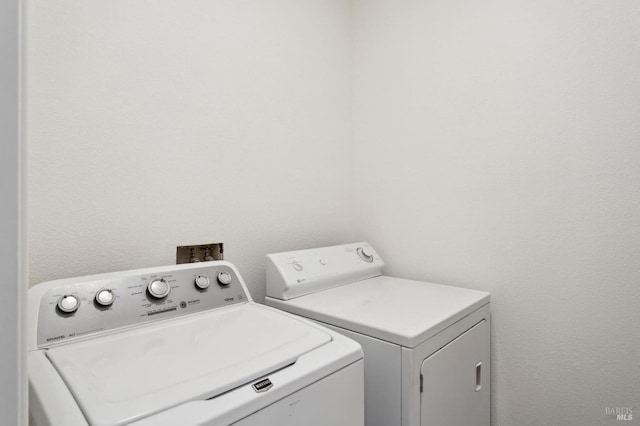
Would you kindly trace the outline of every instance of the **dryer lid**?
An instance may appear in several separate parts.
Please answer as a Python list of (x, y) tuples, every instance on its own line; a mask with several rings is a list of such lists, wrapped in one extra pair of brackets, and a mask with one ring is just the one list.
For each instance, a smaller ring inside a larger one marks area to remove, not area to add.
[(267, 298), (267, 304), (309, 318), (406, 347), (413, 348), (489, 302), (490, 294), (482, 291), (383, 276), (379, 276), (286, 301)]
[(326, 333), (300, 321), (252, 303), (191, 316), (177, 321), (168, 321), (108, 336), (48, 349), (47, 355), (71, 391), (91, 425), (121, 425), (173, 407), (190, 400), (209, 399), (291, 364), (300, 356), (331, 341), (331, 337)]

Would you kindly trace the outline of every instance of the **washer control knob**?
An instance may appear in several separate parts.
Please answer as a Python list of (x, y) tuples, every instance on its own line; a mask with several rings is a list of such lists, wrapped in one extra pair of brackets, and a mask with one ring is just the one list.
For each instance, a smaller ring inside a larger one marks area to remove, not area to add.
[(107, 289), (103, 289), (101, 290), (100, 290), (96, 293), (95, 298), (96, 303), (100, 305), (105, 307), (109, 306), (113, 303), (115, 298), (113, 293), (111, 290)]
[(357, 250), (358, 255), (365, 261), (368, 262), (373, 262), (373, 256), (369, 249), (368, 248), (358, 247)]
[(72, 313), (76, 311), (80, 306), (80, 302), (79, 298), (73, 295), (64, 295), (58, 301), (57, 305), (60, 310), (65, 313)]
[(166, 280), (162, 278), (154, 279), (146, 286), (148, 291), (151, 296), (157, 299), (161, 299), (167, 296), (170, 292), (170, 287)]
[(223, 271), (218, 273), (217, 278), (218, 283), (222, 286), (227, 286), (231, 283), (232, 279), (231, 275), (227, 272)]
[(195, 284), (197, 288), (203, 290), (209, 287), (210, 283), (208, 276), (204, 275), (197, 275), (195, 279)]

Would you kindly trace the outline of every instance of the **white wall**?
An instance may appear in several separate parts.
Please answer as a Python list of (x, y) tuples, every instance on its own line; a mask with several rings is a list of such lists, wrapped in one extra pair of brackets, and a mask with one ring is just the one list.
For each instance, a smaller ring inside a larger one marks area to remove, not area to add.
[(31, 285), (48, 279), (174, 263), (176, 245), (224, 241), (226, 259), (238, 265), (256, 300), (264, 297), (264, 255), (271, 252), (350, 241), (349, 182), (352, 161), (350, 85), (350, 4), (342, 0), (273, 0), (101, 1), (63, 1), (30, 0), (26, 7), (27, 113), (29, 149)]
[(29, 239), (32, 284), (53, 278), (172, 263), (176, 244), (225, 241), (226, 258), (238, 264), (258, 301), (264, 296), (264, 253), (367, 239), (385, 256), (390, 274), (492, 291), (494, 376), (493, 425), (601, 425), (609, 421), (604, 407), (640, 407), (639, 263), (640, 255), (640, 72), (640, 13), (634, 1), (529, 1), (283, 0), (90, 2), (30, 0), (26, 5), (26, 127), (29, 146)]
[(0, 263), (3, 306), (0, 310), (0, 334), (2, 338), (2, 350), (0, 350), (0, 423), (8, 425), (18, 425), (26, 420), (26, 397), (24, 351), (21, 346), (22, 337), (21, 314), (21, 305), (25, 288), (19, 284), (24, 277), (21, 272), (20, 254), (22, 245), (21, 220), (21, 197), (19, 123), (19, 2), (10, 0), (0, 0), (0, 173)]
[(493, 424), (502, 426), (553, 425), (600, 426), (616, 420), (605, 414), (605, 407), (635, 407), (634, 422), (640, 415), (640, 127), (640, 9), (635, 0), (603, 1), (567, 1), (356, 0), (354, 27), (354, 95), (356, 207), (361, 224), (358, 237), (368, 239), (386, 260), (388, 274), (488, 290), (492, 293), (493, 329)]

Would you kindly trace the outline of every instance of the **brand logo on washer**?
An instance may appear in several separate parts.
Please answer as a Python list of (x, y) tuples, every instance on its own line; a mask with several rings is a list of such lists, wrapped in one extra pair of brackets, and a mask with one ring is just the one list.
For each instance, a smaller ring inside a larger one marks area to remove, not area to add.
[(252, 386), (256, 392), (260, 393), (266, 391), (272, 387), (273, 387), (273, 385), (271, 381), (268, 378), (253, 384)]

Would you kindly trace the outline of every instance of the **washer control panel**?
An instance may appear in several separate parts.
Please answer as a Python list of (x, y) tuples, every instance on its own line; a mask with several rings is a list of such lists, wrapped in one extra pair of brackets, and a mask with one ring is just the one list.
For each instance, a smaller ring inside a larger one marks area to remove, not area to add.
[(36, 286), (32, 290), (40, 293), (37, 327), (37, 347), (46, 347), (84, 337), (153, 321), (161, 320), (246, 302), (252, 300), (242, 279), (233, 265), (223, 261), (215, 261), (195, 265), (191, 264), (131, 271), (47, 282)]
[(356, 281), (380, 275), (384, 264), (381, 258), (369, 244), (365, 242), (272, 254), (267, 255), (266, 278), (266, 292), (268, 297), (286, 300)]

